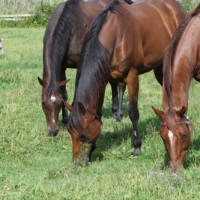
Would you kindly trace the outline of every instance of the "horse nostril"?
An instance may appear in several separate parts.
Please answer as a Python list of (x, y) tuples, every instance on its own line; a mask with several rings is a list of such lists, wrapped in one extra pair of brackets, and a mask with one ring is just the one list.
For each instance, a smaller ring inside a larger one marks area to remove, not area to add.
[(57, 136), (57, 135), (59, 131), (59, 129), (55, 129), (57, 130), (49, 130), (48, 136), (54, 137)]

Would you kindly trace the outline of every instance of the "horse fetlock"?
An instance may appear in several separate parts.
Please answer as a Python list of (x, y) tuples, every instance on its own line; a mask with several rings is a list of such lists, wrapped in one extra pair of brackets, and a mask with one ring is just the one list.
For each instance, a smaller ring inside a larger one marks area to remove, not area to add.
[(68, 123), (68, 117), (66, 117), (62, 119), (62, 123), (64, 127), (66, 127)]
[(134, 158), (140, 155), (141, 153), (141, 151), (139, 147), (138, 148), (134, 148)]

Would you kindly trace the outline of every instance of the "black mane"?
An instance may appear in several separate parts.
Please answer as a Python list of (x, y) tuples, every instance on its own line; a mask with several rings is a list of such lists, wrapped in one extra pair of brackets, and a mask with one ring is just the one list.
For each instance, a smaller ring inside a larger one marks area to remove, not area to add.
[(55, 92), (59, 90), (57, 84), (60, 80), (60, 74), (62, 61), (65, 55), (69, 48), (70, 39), (72, 36), (72, 32), (73, 28), (78, 29), (79, 26), (78, 13), (79, 0), (68, 0), (65, 4), (65, 5), (53, 33), (52, 39), (52, 43), (50, 57), (50, 65), (51, 73), (50, 83), (47, 92), (49, 93), (53, 91)]
[(104, 95), (105, 87), (109, 79), (110, 72), (109, 70), (110, 60), (110, 56), (107, 50), (103, 46), (100, 42), (98, 37), (101, 29), (106, 20), (109, 11), (113, 13), (117, 8), (119, 4), (119, 0), (113, 0), (107, 8), (103, 10), (97, 15), (92, 24), (88, 32), (85, 37), (80, 57), (78, 64), (78, 68), (76, 78), (76, 88), (73, 105), (73, 109), (70, 116), (69, 121), (69, 126), (75, 127), (80, 134), (82, 129), (79, 117), (75, 114), (79, 112), (78, 107), (78, 102), (82, 102), (85, 107), (88, 105), (93, 106), (98, 106), (98, 100)]

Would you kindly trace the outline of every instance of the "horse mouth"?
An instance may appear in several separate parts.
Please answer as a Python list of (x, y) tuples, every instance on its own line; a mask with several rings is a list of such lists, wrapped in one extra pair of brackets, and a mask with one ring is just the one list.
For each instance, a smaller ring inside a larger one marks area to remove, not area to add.
[(57, 136), (57, 135), (59, 131), (59, 129), (55, 129), (57, 130), (52, 130), (54, 131), (50, 130), (48, 132), (48, 136), (53, 137)]
[(181, 161), (177, 161), (177, 162), (173, 164), (174, 163), (170, 163), (170, 169), (172, 172), (176, 172), (178, 170), (184, 170), (184, 169), (183, 165)]

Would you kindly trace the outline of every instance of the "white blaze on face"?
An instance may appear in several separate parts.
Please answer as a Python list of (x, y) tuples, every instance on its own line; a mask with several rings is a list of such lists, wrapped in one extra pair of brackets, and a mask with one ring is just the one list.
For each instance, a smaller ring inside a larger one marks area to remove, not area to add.
[(52, 122), (55, 123), (55, 120), (53, 118)]
[(168, 133), (169, 139), (172, 146), (173, 140), (173, 131), (172, 133), (169, 129)]
[(56, 97), (52, 95), (51, 98), (52, 101), (54, 102), (56, 99)]

